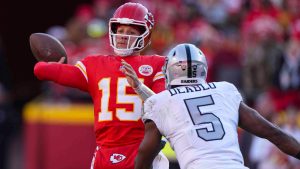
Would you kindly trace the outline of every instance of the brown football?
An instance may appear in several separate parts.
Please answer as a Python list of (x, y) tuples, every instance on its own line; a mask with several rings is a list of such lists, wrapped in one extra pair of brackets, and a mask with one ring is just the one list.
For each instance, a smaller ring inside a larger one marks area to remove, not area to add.
[(60, 60), (63, 57), (65, 57), (65, 59), (64, 63), (67, 63), (67, 56), (66, 51), (64, 47), (60, 41), (54, 37), (48, 34), (44, 33), (34, 33), (32, 34), (31, 34), (29, 39), (30, 43), (31, 50), (35, 58), (39, 61), (51, 62), (52, 61), (56, 62)]

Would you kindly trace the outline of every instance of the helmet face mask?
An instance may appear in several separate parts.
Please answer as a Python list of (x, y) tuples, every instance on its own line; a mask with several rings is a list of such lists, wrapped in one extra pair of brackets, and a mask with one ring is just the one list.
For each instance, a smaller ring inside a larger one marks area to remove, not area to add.
[[(149, 29), (143, 25), (133, 24), (127, 26), (131, 26), (137, 28), (141, 34), (139, 35), (130, 35), (117, 33), (117, 29), (118, 25), (123, 25), (119, 23), (121, 22), (111, 22), (110, 26), (115, 27), (109, 30), (114, 31), (112, 32), (110, 34), (110, 43), (116, 54), (123, 56), (126, 56), (131, 54), (135, 51), (139, 51), (143, 49), (145, 46), (145, 36), (146, 38), (149, 34)], [(120, 38), (124, 39), (127, 45), (125, 46), (127, 47), (119, 47), (117, 44), (117, 39)]]
[[(123, 56), (128, 56), (134, 52), (138, 52), (144, 49), (150, 42), (151, 30), (154, 25), (154, 20), (152, 14), (142, 5), (138, 3), (126, 3), (119, 7), (116, 11), (114, 15), (109, 22), (109, 31), (110, 45), (114, 50), (116, 54)], [(131, 26), (139, 30), (140, 34), (139, 36), (131, 35), (117, 34), (117, 29), (118, 25), (126, 25)], [(127, 38), (127, 48), (122, 48), (118, 47), (116, 41), (119, 37)]]
[[(115, 44), (113, 46), (115, 53), (122, 56), (126, 56), (131, 54), (135, 50), (140, 50), (144, 43), (142, 36), (129, 35), (119, 34), (113, 34), (111, 39), (113, 44)], [(120, 38), (125, 39), (127, 45), (125, 46), (127, 47), (118, 47), (117, 44), (117, 38)]]
[(204, 83), (206, 82), (207, 72), (207, 64), (205, 56), (200, 49), (199, 49), (195, 46), (191, 44), (180, 44), (175, 47), (171, 50), (167, 56), (165, 64), (163, 70), (166, 80), (166, 87), (167, 89), (171, 88), (171, 86), (194, 85)]

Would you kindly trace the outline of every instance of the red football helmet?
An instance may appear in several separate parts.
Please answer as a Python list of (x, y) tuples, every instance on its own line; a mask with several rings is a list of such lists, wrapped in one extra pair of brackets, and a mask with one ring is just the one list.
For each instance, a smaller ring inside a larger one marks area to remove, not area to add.
[[(123, 56), (127, 56), (131, 54), (135, 51), (140, 51), (144, 49), (150, 43), (151, 29), (153, 28), (154, 24), (154, 18), (152, 14), (148, 11), (148, 9), (141, 4), (137, 3), (133, 3), (129, 2), (124, 4), (117, 9), (112, 17), (109, 22), (109, 30), (110, 44), (113, 48), (116, 54)], [(117, 26), (121, 24), (130, 25), (132, 25), (138, 28), (141, 33), (139, 36), (117, 34)], [(118, 36), (127, 37), (127, 47), (125, 48), (118, 48), (116, 45), (116, 37)], [(130, 46), (130, 42), (129, 44), (131, 38), (134, 38), (135, 40)]]

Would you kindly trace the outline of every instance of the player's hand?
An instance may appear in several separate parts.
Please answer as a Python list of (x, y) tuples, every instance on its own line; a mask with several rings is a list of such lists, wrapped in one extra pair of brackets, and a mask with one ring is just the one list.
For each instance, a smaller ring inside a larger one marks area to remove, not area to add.
[(62, 64), (65, 63), (66, 57), (63, 57), (61, 58), (60, 59), (58, 62), (53, 62), (55, 61), (47, 62), (51, 64), (52, 63), (58, 63)]
[(131, 65), (126, 62), (126, 61), (122, 59), (121, 61), (122, 67), (120, 69), (121, 73), (122, 71), (126, 77), (129, 84), (132, 88), (137, 88), (141, 83), (138, 79), (136, 72), (134, 70)]

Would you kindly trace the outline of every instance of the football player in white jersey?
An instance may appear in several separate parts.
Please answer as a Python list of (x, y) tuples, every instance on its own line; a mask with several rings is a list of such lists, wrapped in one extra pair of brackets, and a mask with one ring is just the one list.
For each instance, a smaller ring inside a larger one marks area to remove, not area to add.
[[(285, 153), (300, 159), (300, 145), (298, 141), (286, 133), (277, 126), (264, 119), (257, 111), (249, 107), (244, 103), (241, 95), (237, 89), (233, 84), (226, 82), (216, 82), (206, 83), (207, 69), (207, 65), (205, 56), (200, 49), (191, 44), (180, 44), (171, 50), (168, 54), (164, 68), (164, 72), (168, 89), (147, 99), (144, 105), (144, 113), (142, 117), (145, 124), (145, 136), (139, 148), (139, 151), (135, 161), (135, 169), (145, 169), (150, 167), (153, 159), (157, 153), (155, 150), (159, 146), (162, 135), (167, 138), (175, 152), (179, 164), (182, 169), (195, 169), (199, 168), (210, 169), (248, 169), (244, 165), (243, 157), (239, 148), (237, 128), (238, 130), (238, 126), (247, 131), (260, 137), (267, 139)], [(148, 89), (142, 88), (135, 74), (130, 65), (124, 62), (124, 68), (123, 72), (126, 74), (128, 81), (139, 94), (144, 96), (149, 93)]]

